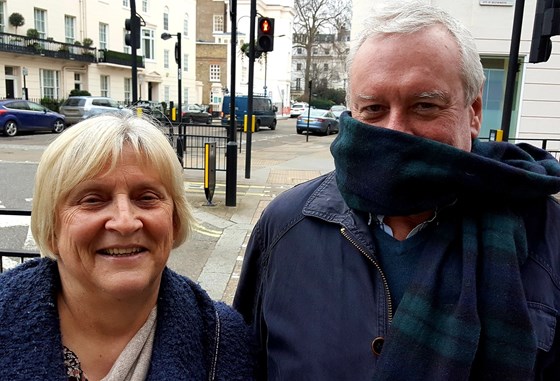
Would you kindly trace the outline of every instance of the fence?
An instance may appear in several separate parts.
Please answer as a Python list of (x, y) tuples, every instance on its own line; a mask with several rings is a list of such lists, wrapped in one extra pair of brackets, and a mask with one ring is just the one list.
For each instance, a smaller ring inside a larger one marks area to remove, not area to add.
[[(0, 249), (0, 273), (4, 271), (4, 262), (5, 258), (14, 259), (17, 261), (15, 262), (23, 263), (27, 259), (36, 258), (40, 256), (40, 252), (34, 251), (14, 250)], [(31, 216), (31, 211), (18, 210), (4, 209), (0, 209), (0, 215), (25, 216)]]
[(195, 169), (204, 170), (204, 164), (205, 144), (213, 142), (216, 143), (216, 170), (221, 171), (226, 171), (227, 128), (219, 124), (182, 124), (179, 126), (170, 122), (165, 124), (163, 130), (173, 147), (177, 150), (177, 143), (184, 147), (183, 154), (183, 167), (186, 169)]

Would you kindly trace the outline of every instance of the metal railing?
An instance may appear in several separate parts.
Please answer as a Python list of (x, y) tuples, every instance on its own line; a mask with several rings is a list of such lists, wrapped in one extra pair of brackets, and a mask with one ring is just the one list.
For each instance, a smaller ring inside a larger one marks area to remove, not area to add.
[(62, 59), (73, 60), (92, 63), (96, 61), (96, 48), (94, 48), (78, 45), (55, 41), (51, 39), (45, 39), (29, 37), (21, 35), (0, 32), (0, 51), (7, 52), (30, 55), (35, 55)]
[[(8, 258), (16, 260), (16, 262), (23, 263), (25, 260), (40, 257), (40, 253), (37, 251), (35, 251), (0, 249), (0, 273), (4, 272), (4, 258)], [(25, 216), (31, 216), (31, 211), (24, 210), (4, 209), (0, 209), (0, 215)]]

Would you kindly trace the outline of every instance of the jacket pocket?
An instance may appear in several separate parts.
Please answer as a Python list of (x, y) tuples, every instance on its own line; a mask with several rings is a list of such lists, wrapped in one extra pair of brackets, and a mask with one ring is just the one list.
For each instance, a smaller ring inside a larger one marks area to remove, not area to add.
[(536, 334), (538, 348), (544, 351), (548, 352), (551, 348), (554, 340), (556, 324), (557, 318), (556, 320), (557, 311), (550, 307), (541, 303), (531, 302), (527, 302), (528, 306), (529, 314), (532, 323)]

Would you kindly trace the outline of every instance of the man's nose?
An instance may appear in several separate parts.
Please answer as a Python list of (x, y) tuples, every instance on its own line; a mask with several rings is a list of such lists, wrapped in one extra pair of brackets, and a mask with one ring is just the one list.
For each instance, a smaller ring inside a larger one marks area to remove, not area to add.
[(391, 110), (382, 126), (382, 127), (393, 130), (406, 133), (412, 133), (409, 124), (406, 119), (402, 112), (395, 110)]
[(116, 231), (122, 234), (130, 234), (140, 229), (143, 225), (139, 217), (135, 207), (130, 199), (125, 196), (115, 198), (111, 210), (111, 215), (106, 224), (106, 229)]

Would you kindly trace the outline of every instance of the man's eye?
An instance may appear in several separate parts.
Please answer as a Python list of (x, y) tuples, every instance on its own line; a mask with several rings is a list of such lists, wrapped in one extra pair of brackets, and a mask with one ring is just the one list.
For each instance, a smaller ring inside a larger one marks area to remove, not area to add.
[(436, 104), (423, 102), (421, 103), (416, 104), (416, 108), (419, 110), (430, 110), (438, 108)]
[(366, 112), (377, 113), (383, 111), (383, 106), (376, 104), (374, 105), (370, 105), (364, 108)]

